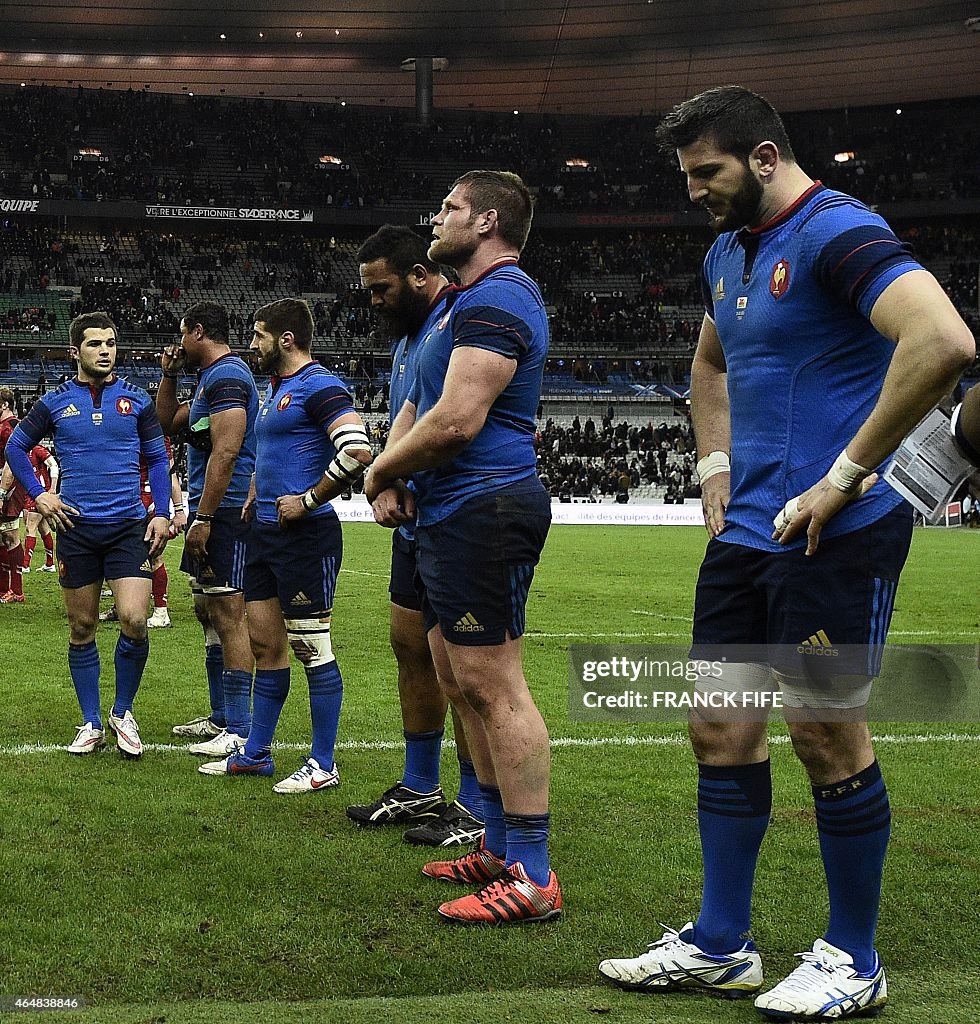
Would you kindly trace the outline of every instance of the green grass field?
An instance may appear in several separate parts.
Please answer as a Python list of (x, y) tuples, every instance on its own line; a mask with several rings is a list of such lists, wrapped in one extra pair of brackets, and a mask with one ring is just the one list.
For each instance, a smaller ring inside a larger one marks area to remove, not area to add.
[[(552, 857), (565, 889), (565, 918), (554, 925), (510, 930), (465, 930), (440, 925), (433, 910), (446, 891), (418, 874), (428, 852), (405, 845), (398, 830), (359, 831), (343, 816), (346, 804), (373, 798), (397, 778), (402, 765), (393, 661), (387, 646), (387, 534), (369, 525), (345, 527), (347, 549), (335, 616), (334, 643), (347, 685), (339, 751), (342, 787), (302, 797), (275, 797), (268, 779), (211, 779), (196, 773), (196, 760), (170, 746), (170, 726), (206, 710), (202, 640), (178, 566), (179, 544), (169, 548), (172, 630), (157, 631), (136, 709), (144, 740), (154, 745), (139, 763), (123, 761), (114, 749), (83, 759), (44, 747), (69, 742), (79, 717), (65, 662), (66, 632), (56, 577), (35, 573), (25, 578), (28, 605), (0, 608), (0, 662), (7, 713), (0, 723), (0, 995), (84, 996), (90, 1009), (63, 1019), (105, 1022), (337, 1022), (584, 1021), (748, 1021), (757, 1019), (754, 1008), (697, 995), (633, 996), (597, 985), (596, 964), (601, 957), (637, 951), (660, 934), (659, 921), (678, 926), (696, 914), (700, 879), (693, 762), (682, 726), (580, 724), (568, 721), (567, 645), (580, 642), (686, 641), (703, 533), (691, 528), (555, 527), (530, 595), (525, 666), (555, 742)], [(978, 903), (980, 899), (980, 725), (890, 725), (876, 729), (895, 819), (879, 938), (892, 1000), (887, 1019), (897, 1022), (974, 1022), (980, 1002)], [(754, 928), (770, 981), (784, 975), (825, 926), (826, 903), (808, 786), (786, 743), (773, 747), (775, 808), (758, 875)], [(980, 532), (920, 530), (899, 592), (892, 639), (938, 643), (972, 643), (980, 633), (980, 615), (972, 588), (980, 558)], [(278, 732), (277, 778), (302, 764), (309, 728), (304, 676), (294, 667), (292, 692)], [(100, 628), (102, 663), (110, 668), (116, 629)], [(446, 788), (455, 787), (455, 757), (445, 752)]]

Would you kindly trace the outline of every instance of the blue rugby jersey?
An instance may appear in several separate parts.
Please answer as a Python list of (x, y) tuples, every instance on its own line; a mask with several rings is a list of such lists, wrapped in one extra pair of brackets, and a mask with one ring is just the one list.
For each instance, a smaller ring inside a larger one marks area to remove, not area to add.
[[(456, 291), (455, 286), (450, 285), (440, 291), (433, 301), (426, 319), (418, 331), (411, 335), (405, 335), (394, 344), (391, 351), (392, 365), (391, 379), (389, 389), (389, 408), (390, 412), (389, 425), (393, 424), (404, 403), (410, 396), (415, 381), (419, 353), (426, 338), (444, 313), (446, 295)], [(414, 540), (415, 522), (399, 526), (399, 532), (409, 541)], [(410, 490), (415, 491), (414, 485), (410, 479), (407, 483)]]
[(47, 434), (53, 436), (61, 469), (60, 495), (65, 504), (78, 509), (81, 518), (106, 521), (142, 519), (147, 515), (141, 499), (139, 459), (141, 450), (147, 460), (152, 495), (156, 509), (170, 508), (169, 461), (159, 420), (151, 397), (142, 389), (112, 374), (101, 387), (71, 379), (39, 398), (8, 441), (7, 454), (12, 470), (30, 495), (35, 498), (44, 490), (32, 470), (27, 453)]
[(516, 265), (516, 259), (494, 265), (476, 281), (448, 296), (447, 306), (420, 346), (417, 379), (410, 397), (417, 410), (417, 419), (425, 415), (441, 397), (451, 354), (456, 347), (479, 347), (516, 360), (515, 376), (492, 404), (482, 430), (458, 456), (434, 469), (412, 474), (418, 497), (418, 525), (426, 526), (441, 521), (476, 495), (494, 492), (537, 473), (534, 446), (535, 423), (550, 332), (543, 300), (535, 282)]
[[(907, 245), (898, 240), (883, 219), (853, 198), (815, 183), (787, 210), (762, 227), (720, 234), (705, 258), (701, 283), (706, 311), (718, 331), (727, 366), (727, 386), (731, 409), (732, 490), (721, 540), (772, 552), (784, 549), (771, 538), (773, 519), (785, 503), (820, 480), (869, 415), (878, 398), (895, 345), (877, 332), (868, 318), (875, 303), (888, 285), (909, 271), (921, 269)], [(881, 480), (864, 497), (845, 506), (821, 532), (825, 539), (849, 533), (881, 518), (903, 500)], [(805, 535), (785, 547), (805, 546)]]
[(191, 513), (196, 511), (203, 491), (207, 465), (211, 450), (210, 435), (210, 415), (232, 408), (243, 408), (246, 412), (246, 430), (228, 487), (220, 503), (219, 508), (241, 508), (246, 501), (255, 464), (255, 423), (258, 412), (259, 398), (253, 375), (244, 360), (229, 352), (199, 372), (197, 385), (189, 410), (189, 442), (187, 448), (188, 488), (188, 505)]
[[(354, 411), (350, 395), (336, 376), (315, 362), (310, 362), (290, 376), (272, 378), (262, 401), (256, 423), (256, 516), (260, 522), (277, 523), (275, 501), (279, 496), (303, 493), (320, 480), (337, 453), (328, 435), (329, 426), (340, 416)], [(336, 515), (329, 502), (307, 514), (311, 516)]]

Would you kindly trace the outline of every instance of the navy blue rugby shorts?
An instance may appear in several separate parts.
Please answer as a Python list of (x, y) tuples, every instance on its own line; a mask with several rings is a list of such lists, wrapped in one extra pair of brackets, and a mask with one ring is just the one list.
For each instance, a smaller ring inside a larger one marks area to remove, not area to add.
[(74, 529), (60, 529), (57, 533), (57, 558), (60, 585), (66, 589), (76, 589), (104, 580), (132, 578), (151, 579), (153, 574), (149, 560), (149, 543), (144, 540), (149, 519), (104, 521), (94, 519), (74, 518)]
[(450, 643), (469, 646), (491, 646), (524, 635), (527, 596), (551, 523), (550, 499), (536, 476), (491, 493), (472, 498), (450, 516), (433, 525), (416, 529), (418, 572), (425, 591), (422, 611), (427, 632), (438, 623), (445, 639)]
[(333, 607), (337, 576), (342, 563), (343, 543), (340, 521), (331, 509), (330, 514), (309, 517), (283, 528), (276, 523), (253, 521), (249, 537), (245, 576), (245, 602), (278, 599), (285, 619), (296, 619), (318, 617)]
[(899, 578), (911, 544), (912, 520), (911, 507), (904, 502), (877, 521), (846, 535), (821, 540), (815, 556), (807, 557), (802, 547), (774, 553), (713, 539), (709, 541), (696, 586), (692, 657), (710, 659), (726, 653), (727, 660), (767, 661), (766, 655), (735, 658), (718, 648), (744, 644), (746, 650), (792, 652), (803, 646), (837, 649), (847, 647), (849, 670), (872, 677), (879, 673), (883, 648), (892, 615)]

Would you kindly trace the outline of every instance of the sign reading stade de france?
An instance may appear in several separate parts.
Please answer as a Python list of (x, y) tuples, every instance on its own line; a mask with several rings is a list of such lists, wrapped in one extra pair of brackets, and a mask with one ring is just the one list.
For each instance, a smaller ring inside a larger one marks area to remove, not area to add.
[(235, 221), (256, 221), (279, 222), (310, 223), (315, 219), (312, 209), (266, 208), (229, 208), (201, 206), (148, 205), (145, 208), (145, 217), (152, 218), (196, 219)]

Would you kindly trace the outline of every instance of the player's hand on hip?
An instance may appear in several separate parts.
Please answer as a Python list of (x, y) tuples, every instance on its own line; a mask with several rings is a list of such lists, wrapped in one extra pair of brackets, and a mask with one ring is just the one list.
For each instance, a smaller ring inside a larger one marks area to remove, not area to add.
[(148, 556), (151, 561), (160, 556), (163, 552), (170, 537), (170, 520), (165, 516), (154, 516), (148, 524), (144, 537), (144, 541), (149, 542), (150, 546)]
[(852, 501), (861, 497), (878, 481), (878, 475), (873, 473), (858, 483), (852, 492), (844, 492), (834, 486), (826, 476), (801, 495), (789, 500), (773, 521), (774, 529), (772, 538), (784, 546), (805, 530), (807, 538), (806, 556), (813, 555), (817, 550), (822, 529), (839, 511)]
[(78, 510), (64, 503), (58, 495), (48, 492), (44, 492), (35, 499), (35, 506), (37, 510), (52, 529), (74, 529), (74, 524), (70, 516), (79, 516)]
[(198, 560), (204, 559), (206, 555), (206, 548), (210, 535), (211, 523), (195, 519), (187, 531), (185, 541), (185, 548), (192, 558)]
[(303, 501), (303, 495), (281, 495), (276, 500), (277, 517), (280, 527), (301, 520), (307, 515), (308, 511)]
[(702, 507), (706, 529), (710, 537), (717, 537), (725, 527), (725, 514), (730, 498), (731, 474), (727, 472), (721, 472), (713, 475), (702, 485)]
[(375, 520), (381, 526), (394, 529), (415, 520), (415, 508), (414, 495), (400, 480), (379, 493), (372, 503), (372, 507)]

